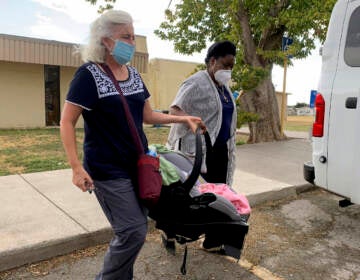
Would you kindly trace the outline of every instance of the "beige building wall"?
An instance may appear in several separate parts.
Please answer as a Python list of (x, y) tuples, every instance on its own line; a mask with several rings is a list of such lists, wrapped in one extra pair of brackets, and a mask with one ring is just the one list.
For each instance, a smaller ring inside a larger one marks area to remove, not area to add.
[(150, 91), (151, 97), (150, 101), (153, 109), (160, 110), (169, 110), (170, 105), (175, 97), (182, 82), (195, 71), (196, 67), (200, 63), (187, 62), (172, 60), (155, 58), (149, 61), (149, 78), (147, 87)]
[(38, 127), (42, 127), (45, 126), (45, 103), (44, 66), (42, 65), (24, 63), (2, 62), (0, 66), (0, 128)]
[[(60, 113), (63, 106), (70, 83), (77, 68), (82, 63), (79, 59), (72, 56), (73, 44), (44, 40), (0, 34), (0, 128), (41, 127), (46, 126), (45, 98), (44, 65), (58, 65), (60, 69)], [(148, 62), (148, 54), (145, 36), (136, 36), (136, 53), (131, 64), (138, 69), (151, 95), (150, 102), (154, 110), (167, 110), (174, 99), (182, 82), (194, 72), (199, 63), (154, 58)], [(276, 93), (280, 113), (282, 93)], [(79, 128), (84, 124), (81, 119), (78, 123)]]
[[(60, 71), (59, 75), (60, 113), (63, 107), (70, 83), (77, 69), (82, 63), (79, 56), (73, 56), (74, 44), (4, 34), (0, 34), (0, 128), (21, 128), (42, 127), (46, 127), (45, 96), (45, 84), (44, 65), (48, 65), (59, 66)], [(146, 36), (136, 36), (136, 51), (133, 59), (131, 65), (135, 66), (143, 77), (145, 82), (148, 83), (148, 55), (146, 41)], [(83, 126), (83, 122), (81, 118), (77, 124), (78, 128)]]
[[(0, 65), (0, 95), (2, 101), (0, 105), (0, 128), (45, 127), (45, 94), (44, 71), (44, 65), (22, 63), (2, 62)], [(62, 110), (68, 89), (70, 83), (77, 68), (73, 67), (60, 67), (60, 110)], [(82, 127), (82, 120), (77, 124)]]

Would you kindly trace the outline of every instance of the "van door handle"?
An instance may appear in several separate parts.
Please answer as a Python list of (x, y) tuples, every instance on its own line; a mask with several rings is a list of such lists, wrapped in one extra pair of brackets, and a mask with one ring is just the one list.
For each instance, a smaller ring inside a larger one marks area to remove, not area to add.
[(357, 107), (357, 97), (349, 97), (346, 99), (345, 106), (346, 108), (351, 109), (356, 109)]

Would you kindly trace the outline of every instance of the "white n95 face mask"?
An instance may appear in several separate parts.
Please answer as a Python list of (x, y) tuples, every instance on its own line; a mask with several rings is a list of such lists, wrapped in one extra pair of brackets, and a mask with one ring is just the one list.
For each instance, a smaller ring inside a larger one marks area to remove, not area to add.
[(219, 70), (215, 72), (214, 75), (215, 80), (221, 85), (228, 85), (231, 79), (231, 75), (232, 71), (230, 70)]

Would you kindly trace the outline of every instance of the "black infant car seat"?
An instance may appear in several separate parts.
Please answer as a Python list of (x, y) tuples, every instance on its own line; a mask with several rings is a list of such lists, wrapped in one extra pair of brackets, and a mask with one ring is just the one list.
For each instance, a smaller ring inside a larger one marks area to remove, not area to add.
[[(248, 215), (240, 215), (234, 205), (226, 199), (213, 193), (201, 193), (196, 191), (193, 187), (199, 178), (202, 161), (202, 143), (201, 134), (198, 129), (196, 136), (196, 151), (194, 165), (191, 160), (181, 153), (173, 152), (161, 153), (160, 155), (175, 165), (181, 178), (181, 180), (168, 186), (163, 186), (158, 204), (155, 208), (150, 211), (149, 215), (156, 223), (156, 228), (163, 231), (163, 242), (169, 252), (175, 253), (175, 241), (181, 244), (198, 240), (204, 236), (203, 247), (208, 250), (216, 249), (217, 252), (239, 259), (244, 242), (244, 238), (248, 231), (248, 225), (247, 223)], [(185, 247), (184, 260), (181, 270), (182, 274), (186, 274), (186, 263), (187, 247)], [(211, 148), (210, 138), (206, 131), (204, 135), (207, 149)], [(191, 173), (187, 178), (183, 175), (187, 173)]]

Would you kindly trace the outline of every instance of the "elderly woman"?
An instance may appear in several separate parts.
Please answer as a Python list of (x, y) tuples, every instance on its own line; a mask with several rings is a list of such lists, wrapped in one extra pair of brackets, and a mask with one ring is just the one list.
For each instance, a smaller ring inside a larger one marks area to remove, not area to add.
[[(143, 122), (150, 124), (167, 123), (181, 123), (195, 131), (198, 125), (202, 125), (200, 117), (184, 116), (175, 116), (154, 112), (149, 103), (150, 95), (137, 70), (133, 67), (127, 65), (133, 57), (135, 46), (135, 35), (131, 16), (127, 12), (111, 10), (103, 14), (92, 24), (89, 44), (83, 49), (82, 57), (85, 62), (77, 71), (71, 83), (63, 110), (60, 128), (63, 145), (73, 172), (73, 183), (83, 191), (94, 190), (97, 198), (114, 231), (115, 236), (111, 241), (104, 259), (103, 269), (95, 279), (117, 280), (133, 279), (133, 266), (137, 256), (145, 240), (147, 229), (147, 211), (138, 201), (134, 188), (134, 178), (136, 174), (136, 166), (137, 152), (127, 122), (119, 94), (111, 80), (100, 64), (105, 63), (112, 71), (120, 86), (128, 104), (145, 151), (147, 151), (147, 140), (142, 127)], [(85, 130), (83, 166), (79, 160), (76, 148), (75, 126), (80, 115), (83, 115)]]
[[(171, 114), (183, 116), (190, 115), (198, 115), (204, 122), (211, 139), (212, 145), (212, 149), (207, 151), (205, 161), (202, 169), (203, 173), (202, 175), (205, 180), (212, 183), (226, 183), (231, 186), (235, 164), (235, 142), (237, 113), (234, 99), (229, 88), (229, 83), (231, 79), (231, 72), (235, 62), (236, 48), (234, 44), (228, 41), (221, 41), (213, 44), (208, 50), (205, 60), (207, 69), (196, 73), (183, 82), (170, 109)], [(194, 155), (195, 138), (187, 126), (180, 124), (176, 124), (171, 127), (168, 139), (168, 146), (173, 149), (179, 150), (188, 155)]]

